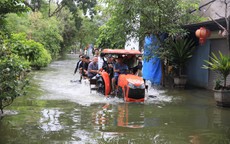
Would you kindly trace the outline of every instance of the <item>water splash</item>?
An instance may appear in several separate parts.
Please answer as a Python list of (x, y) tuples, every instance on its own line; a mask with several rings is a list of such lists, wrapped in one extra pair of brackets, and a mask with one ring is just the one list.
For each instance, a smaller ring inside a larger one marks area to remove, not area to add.
[(161, 88), (161, 86), (155, 86), (151, 85), (151, 83), (152, 82), (148, 81), (146, 83), (148, 86), (147, 94), (146, 95), (146, 99), (145, 103), (149, 104), (150, 103), (158, 104), (163, 103), (169, 103), (173, 101), (174, 97), (172, 96), (170, 96), (166, 94), (167, 92), (167, 90)]
[[(37, 76), (39, 80), (41, 80), (40, 84), (43, 90), (47, 93), (41, 97), (41, 99), (60, 100), (67, 100), (83, 105), (90, 105), (94, 103), (119, 103), (124, 102), (123, 99), (115, 98), (108, 98), (104, 96), (100, 95), (94, 91), (91, 94), (90, 91), (89, 84), (88, 80), (83, 80), (81, 84), (73, 81), (78, 81), (80, 77), (79, 73), (73, 75), (73, 71), (75, 67), (75, 61), (73, 60), (66, 60), (62, 61), (57, 61), (52, 63), (45, 72)], [(163, 94), (166, 92), (163, 90), (159, 90), (152, 88), (151, 87), (146, 95), (146, 103), (153, 103), (170, 102), (172, 101), (172, 97)]]
[(73, 75), (73, 71), (75, 66), (74, 61), (75, 60), (68, 60), (64, 61), (57, 61), (52, 63), (48, 68), (48, 70), (41, 74), (37, 76), (37, 80), (38, 78), (40, 80), (40, 84), (43, 90), (47, 93), (41, 97), (41, 99), (58, 100), (67, 100), (78, 103), (82, 105), (90, 105), (94, 103), (105, 103), (109, 102), (112, 103), (116, 102), (120, 102), (123, 100), (117, 99), (107, 98), (104, 96), (100, 95), (94, 91), (91, 94), (90, 91), (89, 84), (88, 80), (83, 80), (81, 84), (80, 84), (76, 82), (70, 82), (73, 81), (79, 80), (80, 76), (79, 74)]

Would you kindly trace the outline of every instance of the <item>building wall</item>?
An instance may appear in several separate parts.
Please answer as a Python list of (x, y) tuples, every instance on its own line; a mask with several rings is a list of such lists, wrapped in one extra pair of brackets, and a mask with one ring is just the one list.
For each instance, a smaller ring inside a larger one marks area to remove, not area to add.
[(210, 47), (210, 40), (207, 40), (205, 44), (197, 46), (193, 54), (193, 56), (189, 61), (187, 65), (187, 72), (188, 80), (188, 84), (200, 87), (207, 88), (208, 88), (208, 70), (202, 68), (203, 63), (204, 65), (204, 60), (208, 60), (209, 59)]
[[(218, 56), (219, 55), (219, 51), (224, 55), (228, 54), (228, 50), (229, 51), (227, 47), (226, 39), (222, 39), (224, 38), (220, 39), (212, 39), (211, 41), (210, 50), (211, 48), (210, 54), (210, 56), (212, 52), (216, 55)], [(216, 72), (209, 70), (209, 80), (208, 89), (213, 89), (215, 85), (215, 80), (219, 78), (221, 78)], [(228, 76), (227, 79), (227, 84), (229, 84), (230, 86), (230, 76)]]
[[(215, 72), (211, 70), (207, 70), (202, 68), (202, 64), (203, 66), (205, 64), (204, 60), (210, 60), (209, 55), (210, 57), (212, 52), (218, 56), (220, 50), (224, 55), (228, 54), (228, 50), (226, 46), (226, 40), (222, 38), (216, 38), (214, 39), (210, 39), (206, 41), (205, 45), (201, 45), (197, 46), (195, 51), (194, 52), (193, 56), (189, 61), (187, 65), (188, 84), (192, 85), (209, 89), (213, 89), (214, 88), (216, 79), (220, 78), (220, 76)], [(227, 81), (227, 85), (230, 85), (230, 76), (228, 76)]]
[[(201, 7), (200, 13), (202, 16), (211, 17), (214, 19), (218, 19), (221, 17), (219, 16), (224, 17), (225, 13), (225, 5), (220, 1), (222, 0), (217, 0), (213, 2), (206, 6), (202, 8)], [(212, 0), (202, 0), (200, 4), (200, 6), (207, 3), (211, 1)], [(229, 16), (230, 12), (230, 10), (228, 14)], [(217, 13), (219, 14), (216, 14)]]

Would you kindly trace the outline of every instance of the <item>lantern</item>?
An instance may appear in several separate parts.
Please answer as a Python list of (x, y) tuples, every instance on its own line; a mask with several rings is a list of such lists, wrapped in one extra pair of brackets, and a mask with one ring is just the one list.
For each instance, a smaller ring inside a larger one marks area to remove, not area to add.
[(196, 35), (199, 39), (200, 44), (204, 44), (206, 40), (206, 38), (210, 36), (211, 34), (209, 30), (204, 27), (200, 27), (200, 29), (196, 30), (195, 35), (196, 33)]

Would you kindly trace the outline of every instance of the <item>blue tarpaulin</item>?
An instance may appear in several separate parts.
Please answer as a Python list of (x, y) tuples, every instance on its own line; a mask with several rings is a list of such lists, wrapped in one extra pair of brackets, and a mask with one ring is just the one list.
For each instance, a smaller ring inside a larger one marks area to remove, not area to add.
[[(143, 74), (143, 78), (147, 80), (150, 80), (152, 84), (156, 85), (160, 85), (162, 74), (161, 66), (161, 62), (159, 58), (152, 56), (154, 55), (152, 51), (153, 49), (157, 49), (159, 47), (158, 44), (157, 39), (154, 35), (150, 35), (150, 36), (145, 37), (144, 50), (144, 57), (142, 73)], [(152, 57), (148, 60), (146, 58), (148, 57)]]

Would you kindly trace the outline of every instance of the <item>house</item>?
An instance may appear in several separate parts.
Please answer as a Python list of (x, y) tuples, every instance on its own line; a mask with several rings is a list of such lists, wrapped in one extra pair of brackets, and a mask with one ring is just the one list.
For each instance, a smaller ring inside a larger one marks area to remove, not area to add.
[[(205, 69), (201, 68), (204, 63), (205, 65), (204, 60), (209, 60), (209, 56), (210, 56), (212, 52), (218, 55), (218, 51), (220, 51), (224, 54), (228, 54), (229, 53), (229, 49), (227, 47), (226, 37), (223, 37), (218, 34), (220, 29), (220, 27), (213, 21), (208, 21), (206, 22), (198, 23), (194, 24), (186, 25), (183, 27), (188, 30), (190, 34), (190, 38), (191, 38), (195, 41), (197, 46), (193, 56), (189, 61), (187, 67), (188, 80), (188, 84), (192, 85), (209, 89), (213, 88), (215, 84), (214, 82), (219, 76), (218, 74), (210, 70)], [(211, 37), (207, 38), (206, 42), (202, 45), (199, 44), (199, 40), (200, 39), (195, 36), (195, 31), (201, 27), (205, 27), (211, 31)], [(217, 19), (216, 21), (225, 27), (226, 23), (224, 18), (220, 18), (222, 19)], [(227, 83), (230, 83), (230, 77), (227, 78)]]

